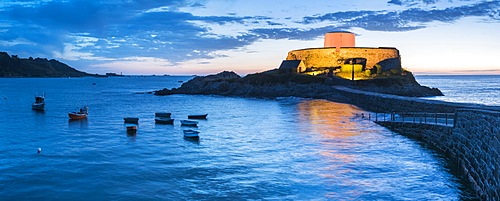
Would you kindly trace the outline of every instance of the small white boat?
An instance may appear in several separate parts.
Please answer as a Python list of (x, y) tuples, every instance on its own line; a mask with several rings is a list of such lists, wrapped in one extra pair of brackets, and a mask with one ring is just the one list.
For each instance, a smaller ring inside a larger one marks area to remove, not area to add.
[(198, 122), (197, 121), (185, 120), (181, 120), (180, 123), (181, 121), (181, 125), (188, 126), (197, 126)]
[(131, 117), (125, 117), (124, 120), (125, 123), (130, 123), (137, 124), (139, 120), (139, 118)]
[(39, 110), (43, 111), (45, 106), (45, 93), (41, 93), (40, 91), (40, 93), (35, 95), (35, 101), (36, 102), (32, 103), (32, 109), (35, 110)]
[(199, 131), (191, 130), (184, 130), (183, 129), (184, 137), (189, 138), (199, 138)]

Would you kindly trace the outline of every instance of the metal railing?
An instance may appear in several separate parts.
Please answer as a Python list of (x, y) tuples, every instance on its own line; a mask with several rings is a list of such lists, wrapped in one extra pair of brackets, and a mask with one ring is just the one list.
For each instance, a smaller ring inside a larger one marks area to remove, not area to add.
[(368, 114), (368, 118), (376, 122), (382, 121), (389, 122), (403, 122), (418, 123), (431, 124), (450, 125), (454, 125), (455, 113), (436, 113), (414, 112), (392, 112), (390, 113), (380, 113)]

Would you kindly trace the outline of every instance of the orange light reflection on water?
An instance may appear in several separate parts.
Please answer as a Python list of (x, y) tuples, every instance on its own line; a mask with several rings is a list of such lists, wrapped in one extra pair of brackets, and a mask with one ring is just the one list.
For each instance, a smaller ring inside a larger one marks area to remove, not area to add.
[[(346, 186), (359, 185), (353, 183), (353, 181), (345, 176), (358, 171), (353, 164), (355, 159), (361, 157), (355, 153), (364, 146), (352, 139), (370, 130), (367, 126), (374, 125), (365, 119), (361, 118), (360, 113), (368, 113), (352, 105), (338, 103), (322, 100), (307, 100), (298, 104), (298, 114), (299, 122), (303, 123), (303, 132), (310, 134), (313, 139), (323, 145), (317, 150), (322, 157), (322, 160), (326, 160), (324, 167), (319, 167), (321, 171), (316, 172), (318, 175), (324, 178), (326, 182), (339, 183)], [(352, 194), (355, 198), (364, 193), (353, 190), (344, 193)], [(336, 197), (338, 189), (328, 193), (325, 197)], [(365, 124), (364, 126), (359, 124)]]
[(299, 115), (298, 119), (306, 124), (313, 125), (310, 129), (316, 133), (320, 133), (324, 138), (335, 139), (343, 139), (358, 135), (357, 129), (353, 128), (350, 117), (355, 117), (357, 113), (363, 112), (362, 110), (354, 106), (322, 100), (307, 100), (309, 101), (304, 101), (298, 104)]

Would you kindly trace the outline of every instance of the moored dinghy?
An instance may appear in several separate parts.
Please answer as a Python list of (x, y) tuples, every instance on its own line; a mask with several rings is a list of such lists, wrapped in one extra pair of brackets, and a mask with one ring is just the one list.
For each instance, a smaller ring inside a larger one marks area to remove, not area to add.
[(197, 126), (198, 122), (197, 121), (185, 120), (181, 120), (181, 125), (188, 126)]
[(194, 114), (192, 115), (188, 115), (188, 119), (206, 119), (208, 114)]
[(170, 118), (156, 117), (155, 120), (156, 123), (161, 124), (173, 124), (174, 121), (175, 120)]
[(184, 130), (183, 129), (184, 137), (189, 138), (199, 138), (199, 131), (191, 130)]
[(159, 113), (155, 113), (155, 117), (170, 118), (171, 117), (171, 113), (163, 112), (157, 112)]
[(131, 135), (135, 135), (137, 131), (137, 125), (133, 124), (128, 124), (130, 125), (126, 125), (127, 133), (127, 134)]
[(126, 126), (127, 130), (131, 130), (132, 131), (137, 130), (137, 125), (128, 125)]
[(139, 120), (139, 118), (131, 117), (125, 117), (124, 120), (125, 123), (130, 123), (137, 124)]
[(165, 112), (159, 112), (155, 113), (155, 122), (159, 124), (173, 124), (174, 120), (174, 119), (171, 118), (171, 113)]
[(68, 114), (69, 118), (74, 120), (87, 118), (88, 112), (88, 107), (84, 106), (80, 108), (73, 112), (69, 112)]
[(45, 93), (40, 92), (35, 95), (35, 101), (36, 102), (32, 103), (32, 109), (35, 110), (39, 110), (43, 111), (45, 106)]

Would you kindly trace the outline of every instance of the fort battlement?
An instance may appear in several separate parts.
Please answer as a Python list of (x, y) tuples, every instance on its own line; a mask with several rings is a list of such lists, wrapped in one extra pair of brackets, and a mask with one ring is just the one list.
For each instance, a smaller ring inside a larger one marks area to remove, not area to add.
[[(356, 79), (354, 73), (364, 73), (369, 78), (373, 78), (369, 75), (378, 74), (387, 71), (392, 71), (396, 74), (402, 70), (401, 59), (399, 52), (396, 48), (390, 47), (355, 47), (355, 34), (350, 32), (340, 31), (335, 32), (325, 33), (324, 48), (310, 48), (290, 51), (287, 55), (286, 59), (279, 68), (281, 72), (305, 73), (310, 75), (342, 73), (347, 73), (352, 72), (351, 79)], [(337, 76), (345, 78), (345, 75), (337, 74)]]
[(396, 65), (401, 69), (401, 65), (399, 51), (395, 48), (374, 48), (352, 47), (344, 47), (336, 49), (338, 48), (314, 48), (289, 51), (286, 60), (302, 60), (306, 68), (317, 67), (335, 67), (343, 65), (345, 60), (352, 58), (366, 58), (366, 68), (370, 69), (378, 63), (390, 59), (396, 59), (400, 62)]

